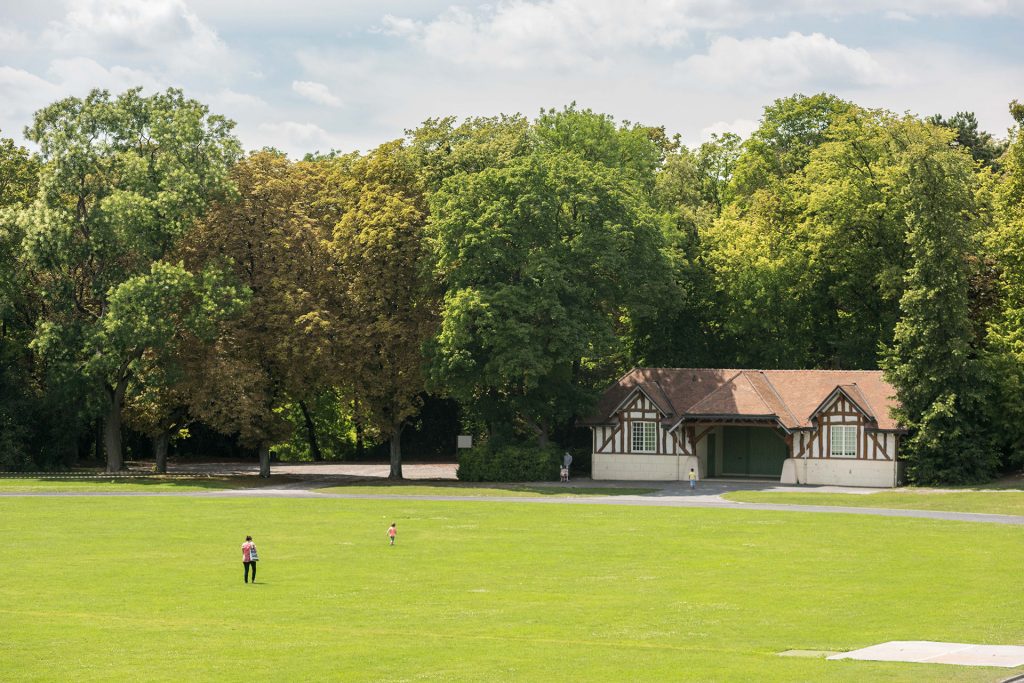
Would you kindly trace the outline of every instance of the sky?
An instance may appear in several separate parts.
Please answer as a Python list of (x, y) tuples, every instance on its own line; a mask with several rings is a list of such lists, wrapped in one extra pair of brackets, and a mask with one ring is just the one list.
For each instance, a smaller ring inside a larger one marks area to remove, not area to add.
[(484, 3), (425, 0), (289, 0), (0, 0), (0, 134), (23, 142), (22, 131), (38, 108), (66, 96), (82, 96), (96, 86), (118, 92), (138, 84), (149, 92), (174, 86), (237, 122), (236, 131), (246, 148), (277, 147), (296, 157), (315, 150), (364, 150), (399, 136), (429, 117), (535, 113), (574, 102), (628, 121), (664, 127), (692, 146), (726, 130), (746, 136), (755, 128), (763, 108), (779, 97), (827, 91), (865, 106), (923, 115), (974, 110), (983, 128), (1002, 138), (1012, 123), (1006, 104), (1024, 95), (1024, 0), (500, 0)]

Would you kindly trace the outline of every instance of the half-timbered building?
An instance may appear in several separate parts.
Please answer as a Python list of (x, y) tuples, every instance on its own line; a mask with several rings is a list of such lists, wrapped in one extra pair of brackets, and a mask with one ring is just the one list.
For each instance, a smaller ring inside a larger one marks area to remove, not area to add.
[(776, 370), (636, 368), (605, 390), (593, 415), (583, 421), (593, 432), (592, 469), (593, 479), (684, 480), (692, 466), (701, 478), (718, 477), (778, 478), (783, 483), (829, 484), (859, 486), (896, 486), (902, 474), (897, 456), (902, 430), (890, 413), (896, 405), (893, 388), (884, 380), (880, 371)]

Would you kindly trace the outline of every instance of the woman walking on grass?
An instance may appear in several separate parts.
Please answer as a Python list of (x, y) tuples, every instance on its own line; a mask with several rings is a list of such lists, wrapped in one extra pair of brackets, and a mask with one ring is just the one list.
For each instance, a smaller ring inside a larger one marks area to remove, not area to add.
[(250, 566), (252, 573), (252, 583), (255, 584), (256, 578), (256, 571), (258, 556), (256, 546), (251, 536), (247, 535), (245, 541), (242, 545), (242, 557), (244, 569), (244, 577), (245, 583), (249, 583), (249, 578)]

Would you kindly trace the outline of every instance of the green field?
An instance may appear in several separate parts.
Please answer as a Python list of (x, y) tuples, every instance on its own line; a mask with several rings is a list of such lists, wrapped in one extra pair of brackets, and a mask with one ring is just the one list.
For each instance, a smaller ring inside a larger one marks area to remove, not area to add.
[[(0, 678), (7, 680), (364, 680), (383, 681), (514, 680), (996, 681), (1019, 670), (777, 657), (784, 649), (847, 650), (897, 638), (1004, 644), (1024, 644), (1024, 597), (1019, 588), (1024, 539), (1019, 528), (1000, 525), (838, 515), (699, 509), (392, 500), (151, 497), (0, 498)], [(242, 584), (239, 546), (246, 532), (255, 535), (261, 557), (258, 585)], [(384, 528), (398, 522), (398, 546), (388, 548)]]
[[(286, 475), (276, 475), (266, 479), (249, 476), (152, 476), (118, 477), (106, 478), (95, 476), (74, 478), (46, 477), (0, 477), (0, 493), (89, 492), (196, 492), (215, 490), (273, 487), (300, 482), (303, 478)], [(313, 492), (333, 494), (375, 495), (490, 497), (560, 497), (626, 495), (644, 495), (658, 490), (650, 488), (612, 487), (576, 487), (568, 485), (488, 484), (440, 483), (355, 483), (341, 485), (312, 488)]]
[(1024, 491), (997, 490), (965, 491), (930, 491), (926, 488), (863, 494), (737, 491), (724, 494), (723, 499), (739, 502), (762, 503), (778, 503), (798, 505), (816, 505), (949, 511), (1015, 515), (1024, 515)]

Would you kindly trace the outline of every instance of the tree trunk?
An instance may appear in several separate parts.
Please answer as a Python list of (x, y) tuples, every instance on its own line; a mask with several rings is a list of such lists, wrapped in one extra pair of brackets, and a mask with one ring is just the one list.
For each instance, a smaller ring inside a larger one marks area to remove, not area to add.
[(103, 426), (104, 422), (102, 417), (97, 417), (95, 422), (94, 437), (94, 456), (93, 458), (94, 462), (98, 463), (102, 460), (103, 450)]
[(402, 472), (401, 455), (401, 434), (403, 427), (401, 424), (392, 429), (390, 437), (390, 468), (389, 479), (400, 480), (403, 478)]
[(356, 449), (356, 460), (362, 460), (364, 456), (365, 448), (364, 429), (361, 418), (359, 416), (357, 411), (358, 405), (354, 400), (353, 403), (353, 418), (356, 441), (355, 445)]
[(126, 379), (119, 382), (116, 387), (108, 387), (107, 391), (110, 404), (104, 423), (104, 444), (106, 455), (106, 473), (116, 473), (123, 469), (122, 433), (121, 426), (121, 418), (123, 398), (127, 385)]
[(299, 401), (299, 405), (303, 415), (307, 432), (308, 441), (310, 446), (312, 458), (316, 462), (322, 462), (323, 458), (318, 442), (315, 425), (311, 417), (307, 404), (303, 401)]
[(547, 448), (549, 444), (549, 429), (546, 423), (532, 420), (526, 417), (525, 421), (528, 426), (535, 432), (538, 442), (539, 447), (543, 448)]
[(270, 478), (270, 450), (268, 442), (261, 442), (258, 447), (260, 468), (259, 477), (262, 478)]
[(167, 474), (167, 457), (169, 445), (170, 431), (164, 428), (158, 435), (152, 437), (152, 441), (155, 463), (155, 472), (159, 474)]

